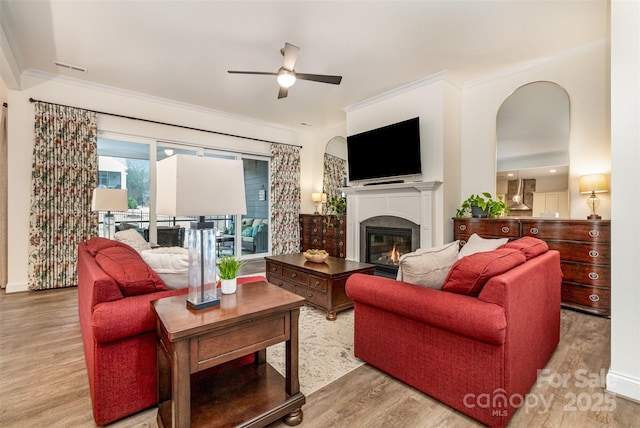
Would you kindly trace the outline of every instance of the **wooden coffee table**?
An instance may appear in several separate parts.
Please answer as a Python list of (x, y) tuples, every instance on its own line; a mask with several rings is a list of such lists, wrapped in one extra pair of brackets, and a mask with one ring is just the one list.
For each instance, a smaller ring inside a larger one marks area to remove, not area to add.
[(323, 263), (315, 263), (307, 261), (301, 253), (265, 257), (267, 278), (269, 282), (304, 297), (310, 305), (320, 308), (327, 312), (326, 320), (336, 320), (338, 311), (353, 307), (353, 301), (346, 295), (345, 288), (346, 281), (353, 273), (374, 274), (376, 265), (346, 260), (341, 258), (330, 257)]
[[(303, 419), (302, 406), (307, 400), (300, 391), (298, 375), (298, 324), (300, 307), (305, 303), (303, 298), (264, 281), (240, 285), (235, 294), (221, 296), (220, 306), (194, 311), (186, 307), (186, 295), (164, 298), (151, 302), (157, 317), (158, 349), (158, 396), (159, 400), (158, 425), (162, 427), (263, 427), (281, 418), (289, 425), (298, 425)], [(282, 342), (286, 342), (286, 377), (282, 376), (266, 362), (266, 347)], [(213, 367), (252, 353), (256, 354), (256, 363), (208, 374)]]

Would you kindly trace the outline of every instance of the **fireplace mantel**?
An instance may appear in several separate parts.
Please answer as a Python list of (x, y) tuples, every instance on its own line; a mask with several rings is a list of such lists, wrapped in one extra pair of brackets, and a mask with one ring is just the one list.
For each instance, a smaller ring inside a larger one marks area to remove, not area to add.
[(434, 226), (434, 193), (441, 186), (442, 182), (438, 181), (429, 182), (410, 182), (348, 187), (342, 189), (347, 196), (347, 259), (351, 260), (360, 261), (360, 222), (370, 218), (380, 216), (395, 216), (414, 222), (420, 226), (420, 247), (427, 248), (432, 246)]

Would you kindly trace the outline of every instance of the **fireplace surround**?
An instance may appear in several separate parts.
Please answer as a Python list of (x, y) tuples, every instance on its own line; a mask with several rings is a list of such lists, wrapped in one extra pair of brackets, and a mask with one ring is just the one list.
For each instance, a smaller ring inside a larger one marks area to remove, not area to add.
[(342, 189), (347, 196), (347, 259), (364, 262), (367, 257), (364, 242), (366, 238), (366, 232), (363, 236), (363, 228), (367, 226), (411, 229), (412, 243), (412, 250), (419, 248), (428, 248), (434, 245), (434, 232), (436, 216), (435, 209), (436, 191), (442, 183), (438, 181), (430, 182), (409, 182), (363, 186), (346, 187)]

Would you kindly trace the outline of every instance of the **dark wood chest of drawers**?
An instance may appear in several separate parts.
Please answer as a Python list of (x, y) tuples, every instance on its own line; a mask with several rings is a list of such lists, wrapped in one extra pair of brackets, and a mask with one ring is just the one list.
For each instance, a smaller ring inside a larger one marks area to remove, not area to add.
[(299, 218), (300, 226), (300, 251), (303, 252), (309, 249), (325, 249), (331, 257), (346, 258), (346, 216), (321, 215), (300, 214)]
[(359, 273), (373, 275), (375, 270), (375, 265), (351, 261), (341, 258), (330, 257), (323, 263), (313, 263), (306, 260), (301, 253), (265, 257), (267, 278), (269, 282), (305, 298), (308, 304), (326, 311), (328, 320), (335, 320), (337, 312), (353, 307), (353, 301), (347, 296), (345, 288), (346, 281), (353, 273)]
[(562, 290), (562, 306), (598, 315), (610, 317), (610, 307), (611, 276), (610, 267), (610, 220), (581, 220), (522, 218), (489, 219), (471, 218), (454, 218), (454, 240), (460, 239), (463, 244), (473, 232), (484, 238), (507, 237), (512, 240), (525, 236), (532, 236), (545, 241), (550, 248), (560, 252), (563, 275)]

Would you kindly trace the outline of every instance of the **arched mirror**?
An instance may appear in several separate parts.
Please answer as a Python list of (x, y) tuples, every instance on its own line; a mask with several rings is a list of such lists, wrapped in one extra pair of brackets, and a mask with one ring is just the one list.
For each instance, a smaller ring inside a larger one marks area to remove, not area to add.
[(327, 195), (327, 199), (331, 200), (332, 197), (341, 195), (341, 188), (346, 186), (346, 180), (347, 174), (346, 165), (347, 151), (346, 138), (338, 136), (331, 139), (326, 145), (324, 155), (323, 180), (323, 190)]
[(497, 167), (496, 194), (504, 196), (512, 216), (554, 217), (569, 218), (569, 195), (568, 191), (569, 171), (569, 128), (570, 106), (569, 97), (564, 88), (552, 82), (540, 81), (524, 85), (515, 90), (502, 104), (497, 115)]

